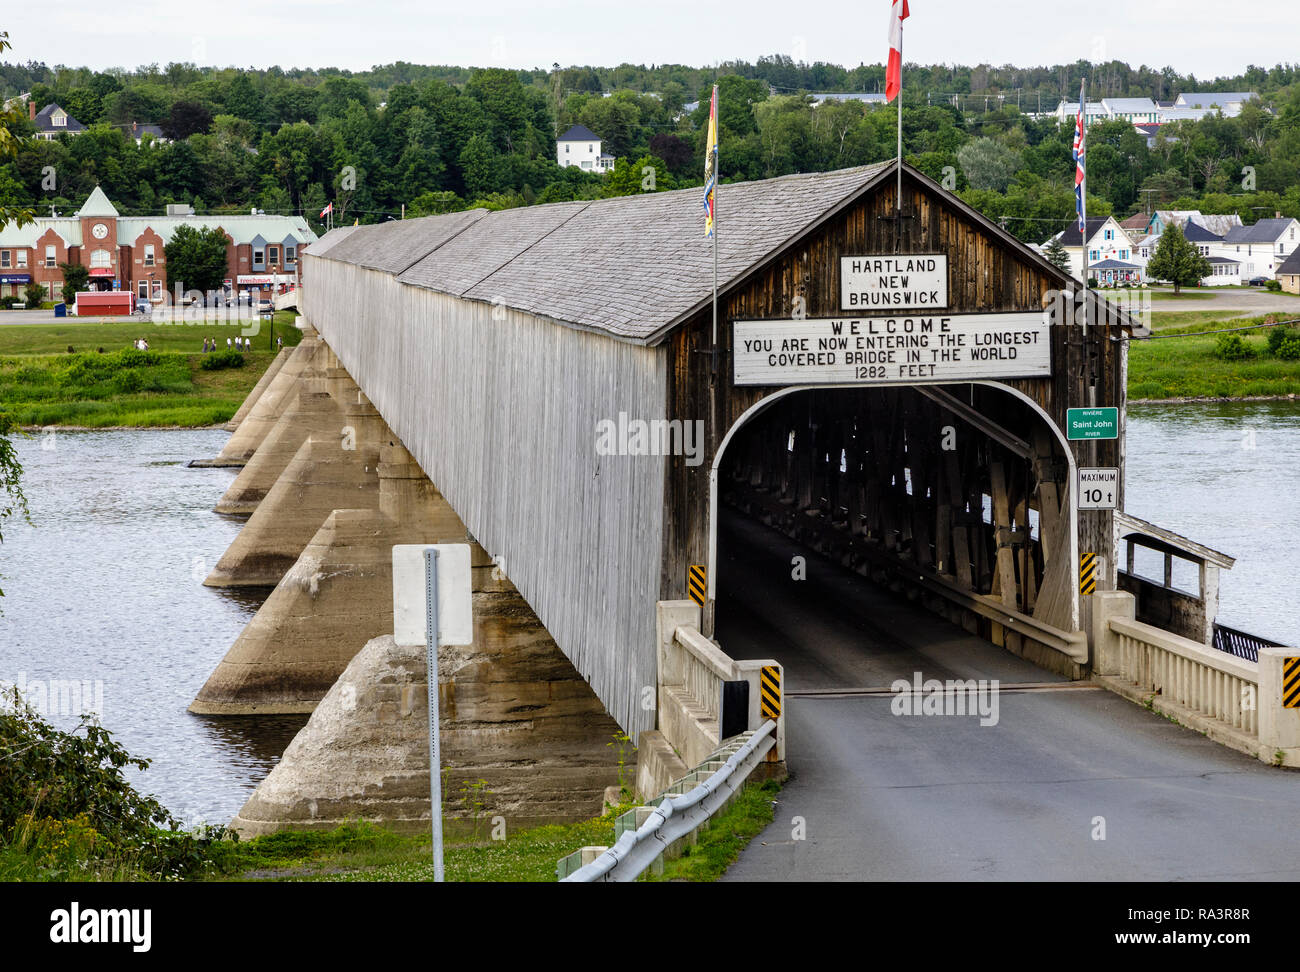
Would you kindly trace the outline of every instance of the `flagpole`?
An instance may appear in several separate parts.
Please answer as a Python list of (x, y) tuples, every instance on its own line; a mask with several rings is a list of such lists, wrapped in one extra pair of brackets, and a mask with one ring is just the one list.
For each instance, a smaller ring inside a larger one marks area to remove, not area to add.
[(897, 127), (897, 171), (896, 204), (895, 249), (898, 253), (899, 242), (901, 233), (901, 191), (902, 169), (902, 127), (903, 123), (902, 88), (903, 49), (902, 44), (903, 28), (901, 18), (898, 24), (899, 46), (899, 87), (897, 95), (898, 108)]
[(1086, 335), (1089, 315), (1088, 306), (1088, 289), (1089, 267), (1088, 240), (1086, 235), (1087, 221), (1087, 208), (1086, 204), (1087, 188), (1087, 165), (1086, 134), (1088, 121), (1086, 113), (1086, 77), (1081, 80), (1080, 99), (1080, 113), (1083, 120), (1080, 141), (1080, 151), (1083, 161), (1080, 207), (1081, 215), (1081, 248), (1083, 275), (1084, 326)]

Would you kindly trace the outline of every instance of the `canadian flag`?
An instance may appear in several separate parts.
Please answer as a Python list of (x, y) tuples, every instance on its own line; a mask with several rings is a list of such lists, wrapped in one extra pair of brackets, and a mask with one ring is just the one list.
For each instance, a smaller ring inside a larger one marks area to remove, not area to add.
[(907, 0), (892, 0), (889, 33), (890, 48), (887, 67), (886, 88), (886, 101), (891, 102), (901, 91), (901, 75), (902, 21), (910, 15)]
[(333, 205), (332, 200), (321, 212), (318, 218), (322, 219), (333, 211)]

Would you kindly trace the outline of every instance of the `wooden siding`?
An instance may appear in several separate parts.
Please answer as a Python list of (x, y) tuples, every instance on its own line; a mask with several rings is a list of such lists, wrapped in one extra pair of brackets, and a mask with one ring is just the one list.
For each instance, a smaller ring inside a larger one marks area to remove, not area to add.
[(653, 727), (654, 711), (641, 708), (642, 688), (656, 685), (655, 607), (659, 583), (664, 459), (654, 456), (597, 456), (596, 424), (625, 412), (632, 418), (659, 419), (665, 415), (665, 351), (633, 345), (483, 302), (468, 301), (398, 282), (388, 274), (309, 255), (303, 298), (305, 314), (483, 547), (503, 560), (507, 574), (616, 721), (630, 734)]

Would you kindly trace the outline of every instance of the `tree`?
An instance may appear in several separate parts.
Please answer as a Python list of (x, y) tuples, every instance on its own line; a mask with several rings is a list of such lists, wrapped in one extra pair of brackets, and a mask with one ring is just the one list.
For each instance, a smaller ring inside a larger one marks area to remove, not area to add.
[(220, 289), (227, 274), (227, 238), (219, 227), (196, 227), (182, 224), (175, 231), (170, 242), (164, 246), (168, 283), (187, 290), (198, 290), (205, 293)]
[(1071, 271), (1069, 256), (1058, 235), (1051, 239), (1044, 248), (1044, 254), (1051, 263), (1066, 273)]
[(61, 263), (59, 265), (63, 278), (63, 302), (70, 305), (74, 303), (76, 292), (87, 290), (89, 279), (89, 271), (86, 266), (79, 264)]
[(1004, 191), (1020, 166), (1020, 155), (992, 138), (979, 138), (962, 146), (957, 152), (958, 161), (971, 187), (978, 189), (990, 189), (1000, 192)]
[(46, 296), (46, 292), (44, 286), (35, 282), (29, 282), (24, 289), (24, 295), (25, 301), (29, 308), (38, 308), (43, 302)]
[(1147, 266), (1148, 278), (1173, 282), (1175, 294), (1185, 285), (1193, 285), (1212, 273), (1211, 263), (1188, 241), (1178, 226), (1171, 226), (1164, 231)]
[(213, 117), (209, 109), (197, 101), (179, 100), (172, 104), (168, 117), (160, 125), (165, 135), (173, 140), (182, 140), (193, 134), (206, 134), (212, 127)]

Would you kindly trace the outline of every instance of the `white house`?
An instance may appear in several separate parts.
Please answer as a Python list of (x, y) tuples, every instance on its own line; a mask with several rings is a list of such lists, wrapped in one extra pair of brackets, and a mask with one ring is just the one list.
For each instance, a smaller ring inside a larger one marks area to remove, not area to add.
[(1088, 219), (1086, 234), (1081, 234), (1076, 221), (1057, 236), (1070, 258), (1070, 272), (1077, 279), (1082, 279), (1084, 247), (1080, 239), (1086, 238), (1090, 277), (1095, 277), (1104, 284), (1141, 282), (1142, 268), (1134, 258), (1133, 242), (1113, 216)]
[(1212, 246), (1209, 255), (1235, 260), (1240, 263), (1242, 283), (1257, 277), (1274, 278), (1279, 267), (1300, 243), (1300, 221), (1290, 217), (1284, 217), (1279, 213), (1273, 218), (1262, 219), (1249, 226), (1236, 226), (1229, 230), (1218, 243)]
[(1221, 110), (1225, 117), (1234, 117), (1239, 114), (1244, 103), (1258, 96), (1255, 92), (1185, 92), (1178, 95), (1173, 104), (1174, 109), (1208, 110), (1207, 111)]
[(585, 171), (604, 172), (614, 169), (614, 156), (602, 152), (601, 139), (583, 125), (574, 125), (557, 139), (557, 164), (562, 167), (575, 166)]

